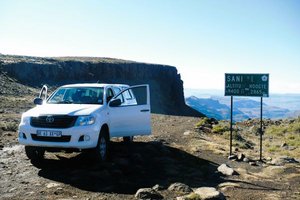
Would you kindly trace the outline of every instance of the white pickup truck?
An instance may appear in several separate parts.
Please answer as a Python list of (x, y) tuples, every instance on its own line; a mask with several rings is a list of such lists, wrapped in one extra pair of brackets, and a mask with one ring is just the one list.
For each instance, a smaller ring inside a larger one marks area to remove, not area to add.
[[(122, 137), (125, 142), (131, 141), (134, 136), (151, 134), (150, 99), (149, 85), (140, 85), (129, 87), (128, 85), (114, 84), (85, 84), (79, 84), (65, 85), (60, 87), (47, 98), (47, 88), (45, 87), (41, 90), (40, 97), (33, 100), (37, 106), (23, 113), (19, 128), (18, 137), (19, 143), (25, 145), (25, 150), (28, 157), (33, 161), (37, 161), (43, 158), (45, 151), (59, 150), (63, 149), (72, 150), (77, 150), (92, 149), (97, 159), (103, 161), (107, 158), (109, 143), (111, 137)], [(46, 94), (44, 100), (41, 97), (45, 88)]]

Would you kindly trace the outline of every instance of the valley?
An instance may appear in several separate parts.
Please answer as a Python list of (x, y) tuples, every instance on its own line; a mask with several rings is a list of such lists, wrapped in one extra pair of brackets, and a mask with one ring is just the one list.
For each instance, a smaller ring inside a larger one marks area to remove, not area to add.
[[(199, 96), (192, 96), (186, 97), (186, 103), (193, 108), (198, 111), (203, 113), (208, 116), (215, 118), (219, 120), (230, 120), (230, 97), (214, 96), (216, 95), (194, 93)], [(300, 96), (291, 96), (290, 99), (288, 94), (286, 98), (283, 94), (281, 97), (274, 95), (274, 98), (272, 95), (268, 98), (263, 98), (263, 118), (272, 119), (281, 119), (297, 117), (299, 116), (300, 103)], [(235, 121), (241, 121), (255, 118), (259, 118), (260, 114), (260, 98), (235, 97), (233, 101), (233, 117)], [(280, 100), (282, 98), (285, 100)]]

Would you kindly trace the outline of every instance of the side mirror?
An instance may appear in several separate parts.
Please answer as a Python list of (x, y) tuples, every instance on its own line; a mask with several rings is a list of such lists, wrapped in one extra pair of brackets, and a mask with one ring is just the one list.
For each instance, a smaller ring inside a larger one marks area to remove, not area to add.
[(43, 103), (43, 99), (38, 97), (36, 98), (35, 98), (33, 102), (34, 102), (34, 104), (38, 105), (42, 105)]
[(110, 101), (109, 106), (112, 107), (116, 107), (120, 106), (122, 102), (121, 103), (121, 99), (112, 99), (114, 100)]
[(48, 87), (45, 85), (43, 85), (42, 89), (41, 89), (39, 94), (39, 98), (42, 98), (43, 92), (45, 91), (44, 97), (45, 101), (47, 99)]

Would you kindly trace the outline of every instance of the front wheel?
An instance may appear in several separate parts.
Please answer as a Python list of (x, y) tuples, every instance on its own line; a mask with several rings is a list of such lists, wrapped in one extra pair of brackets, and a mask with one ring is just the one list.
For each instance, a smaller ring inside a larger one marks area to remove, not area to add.
[(39, 161), (43, 159), (45, 151), (46, 150), (40, 147), (29, 146), (25, 146), (25, 151), (28, 158), (32, 161)]
[(104, 161), (106, 161), (108, 157), (109, 138), (109, 136), (107, 132), (102, 130), (101, 130), (98, 141), (97, 148), (96, 146), (95, 152), (97, 160)]

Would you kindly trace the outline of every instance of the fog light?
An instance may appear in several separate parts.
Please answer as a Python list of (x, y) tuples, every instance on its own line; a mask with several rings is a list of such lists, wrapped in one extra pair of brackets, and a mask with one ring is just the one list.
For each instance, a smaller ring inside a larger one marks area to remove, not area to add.
[(89, 141), (90, 140), (90, 136), (88, 135), (82, 135), (80, 136), (78, 141), (80, 142), (85, 141)]
[(26, 139), (27, 139), (26, 135), (24, 134), (26, 133), (20, 132), (18, 133), (19, 137), (19, 138)]
[(84, 141), (89, 141), (90, 140), (90, 136), (86, 135), (84, 135)]
[(85, 136), (81, 135), (78, 141), (80, 142), (84, 141), (84, 137)]

